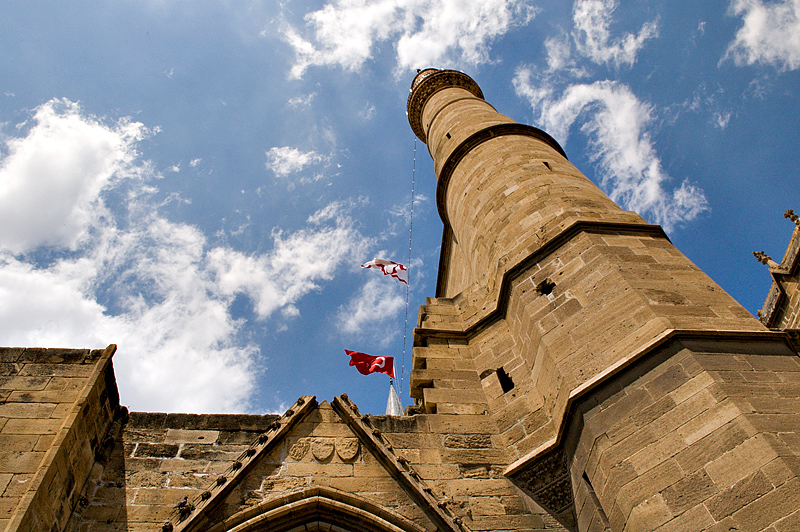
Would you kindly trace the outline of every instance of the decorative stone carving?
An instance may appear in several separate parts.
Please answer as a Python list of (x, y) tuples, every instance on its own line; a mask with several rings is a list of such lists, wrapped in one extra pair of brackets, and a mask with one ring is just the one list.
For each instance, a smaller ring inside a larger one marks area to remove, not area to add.
[(334, 441), (329, 438), (315, 438), (311, 444), (312, 453), (315, 458), (320, 461), (327, 460), (333, 454), (334, 448)]
[(357, 456), (360, 446), (358, 438), (337, 438), (335, 441), (336, 452), (343, 461), (349, 461), (354, 459)]
[(542, 506), (553, 514), (571, 514), (573, 501), (571, 481), (563, 449), (559, 449), (540, 458), (523, 470), (511, 477), (516, 484), (529, 494)]
[(290, 448), (289, 455), (293, 460), (298, 461), (302, 460), (308, 452), (310, 446), (310, 442), (305, 438), (300, 439)]

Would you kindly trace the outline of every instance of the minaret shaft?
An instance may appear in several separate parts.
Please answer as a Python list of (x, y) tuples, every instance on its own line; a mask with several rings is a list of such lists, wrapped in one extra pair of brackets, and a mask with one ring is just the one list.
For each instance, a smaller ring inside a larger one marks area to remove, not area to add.
[[(462, 73), (428, 69), (416, 76), (409, 99), (409, 120), (415, 133), (428, 144), (438, 180), (437, 203), (445, 226), (437, 296), (422, 307), (416, 332), (412, 394), (427, 412), (486, 410), (495, 420), (514, 461), (506, 474), (567, 525), (583, 530), (593, 521), (604, 520), (612, 530), (622, 530), (643, 502), (655, 497), (672, 513), (665, 490), (693, 473), (656, 445), (674, 415), (686, 423), (700, 416), (731, 416), (705, 433), (683, 434), (673, 443), (675, 453), (695, 451), (699, 434), (710, 435), (728, 423), (746, 423), (746, 413), (724, 392), (694, 406), (687, 395), (700, 382), (725, 388), (729, 375), (718, 375), (719, 364), (737, 361), (754, 370), (765, 353), (778, 360), (763, 378), (790, 379), (783, 369), (800, 365), (785, 338), (766, 329), (670, 243), (663, 230), (620, 208), (568, 161), (560, 146), (543, 131), (513, 122), (484, 101), (478, 84)], [(480, 377), (486, 403), (449, 380), (432, 378), (432, 368), (473, 369)], [(619, 493), (652, 467), (661, 467), (674, 476), (666, 486), (646, 481), (635, 497)], [(772, 439), (751, 442), (766, 454), (773, 451)], [(621, 441), (634, 434), (642, 439), (636, 443)], [(608, 408), (619, 414), (603, 418)], [(717, 458), (732, 449), (714, 451)]]

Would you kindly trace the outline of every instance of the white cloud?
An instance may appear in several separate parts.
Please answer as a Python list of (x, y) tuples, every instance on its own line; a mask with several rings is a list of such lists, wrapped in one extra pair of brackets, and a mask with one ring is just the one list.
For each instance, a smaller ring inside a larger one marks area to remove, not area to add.
[(619, 4), (616, 0), (576, 0), (573, 9), (573, 20), (575, 25), (574, 38), (579, 53), (596, 64), (611, 63), (618, 67), (625, 64), (630, 65), (634, 63), (638, 52), (647, 40), (656, 37), (658, 33), (657, 23), (653, 21), (645, 23), (636, 35), (627, 33), (620, 37), (612, 38), (609, 28), (613, 12)]
[(566, 36), (549, 38), (545, 40), (545, 46), (547, 53), (548, 70), (554, 71), (561, 70), (572, 64), (573, 60), (571, 56), (571, 43)]
[[(213, 411), (230, 412), (245, 409), (253, 386), (252, 367), (257, 348), (236, 341), (241, 323), (232, 320), (228, 312), (228, 300), (214, 293), (213, 278), (204, 266), (203, 248), (204, 238), (195, 228), (173, 224), (156, 218), (125, 234), (108, 228), (103, 239), (83, 257), (75, 260), (63, 259), (44, 269), (8, 257), (0, 267), (0, 293), (4, 302), (0, 307), (0, 320), (4, 344), (57, 347), (102, 347), (109, 343), (119, 344), (114, 363), (123, 402), (136, 410), (208, 412)], [(118, 309), (113, 313), (97, 299), (101, 297)]]
[(310, 106), (313, 100), (317, 94), (315, 91), (304, 96), (299, 96), (290, 98), (287, 102), (291, 107), (296, 108), (303, 106)]
[(402, 330), (401, 316), (405, 306), (405, 286), (391, 278), (382, 276), (369, 279), (363, 286), (357, 296), (339, 310), (338, 318), (341, 329), (345, 333), (361, 337), (380, 338), (382, 347), (386, 347)]
[(23, 253), (44, 245), (74, 248), (91, 223), (99, 217), (104, 207), (99, 193), (113, 184), (113, 180), (132, 175), (136, 170), (130, 165), (136, 155), (133, 146), (147, 133), (142, 124), (123, 120), (109, 127), (92, 118), (82, 117), (78, 104), (64, 100), (52, 100), (36, 109), (25, 137), (6, 139), (6, 156), (0, 164), (0, 247), (16, 253)]
[(732, 57), (736, 65), (763, 63), (770, 64), (783, 71), (800, 68), (800, 0), (786, 0), (764, 4), (761, 0), (733, 0), (730, 6), (730, 12), (734, 15), (743, 17), (744, 25), (738, 31), (729, 46), (723, 60)]
[[(47, 103), (35, 116), (35, 124), (26, 133), (9, 141), (10, 151), (0, 162), (5, 180), (15, 183), (23, 176), (68, 176), (71, 210), (60, 216), (71, 232), (58, 234), (55, 226), (27, 236), (4, 229), (5, 249), (0, 249), (0, 335), (5, 345), (96, 348), (115, 342), (119, 347), (114, 363), (123, 402), (136, 410), (246, 412), (254, 383), (254, 367), (259, 348), (242, 336), (243, 321), (233, 319), (229, 309), (237, 293), (244, 293), (257, 302), (258, 315), (265, 318), (278, 309), (286, 316), (296, 315), (299, 298), (331, 278), (346, 256), (359, 253), (369, 243), (353, 227), (344, 206), (335, 203), (312, 216), (304, 229), (290, 233), (274, 232), (274, 248), (260, 255), (248, 256), (229, 248), (210, 246), (205, 235), (195, 226), (171, 222), (158, 214), (157, 191), (147, 180), (157, 177), (147, 163), (140, 161), (134, 147), (143, 126), (122, 121), (110, 127), (83, 115), (78, 105), (67, 102)], [(15, 255), (15, 249), (49, 244), (46, 263), (36, 262), (36, 255)], [(100, 209), (105, 191), (126, 198), (123, 203)], [(19, 191), (4, 185), (18, 199), (40, 191)], [(140, 175), (141, 180), (120, 179), (129, 175)], [(57, 247), (75, 242), (72, 250)], [(38, 211), (59, 205), (38, 205)], [(60, 239), (46, 237), (54, 230)], [(82, 170), (83, 181), (74, 176)]]
[(590, 158), (596, 163), (601, 185), (614, 201), (651, 219), (669, 231), (676, 225), (693, 219), (709, 207), (703, 191), (686, 181), (671, 192), (663, 188), (670, 178), (664, 171), (647, 128), (652, 123), (652, 107), (638, 99), (626, 85), (609, 81), (598, 81), (591, 84), (577, 84), (569, 86), (559, 97), (554, 97), (555, 90), (543, 83), (531, 83), (531, 71), (521, 69), (513, 80), (518, 95), (527, 98), (535, 110), (539, 110), (542, 127), (564, 144), (574, 123), (579, 123), (581, 131), (589, 138)]
[(240, 292), (248, 294), (254, 301), (254, 310), (260, 318), (269, 317), (276, 309), (286, 309), (284, 316), (294, 316), (299, 313), (293, 306), (303, 295), (320, 287), (320, 281), (331, 280), (339, 265), (365, 253), (368, 242), (353, 226), (342, 204), (334, 203), (312, 215), (308, 220), (310, 227), (285, 236), (280, 232), (273, 233), (274, 247), (270, 253), (258, 256), (249, 256), (230, 249), (217, 248), (209, 252), (211, 267), (215, 271), (220, 291), (230, 296)]
[(658, 26), (656, 21), (645, 22), (636, 34), (626, 33), (620, 36), (613, 36), (611, 30), (612, 16), (618, 5), (617, 0), (576, 0), (573, 6), (573, 28), (570, 34), (565, 33), (545, 40), (548, 68), (549, 73), (562, 72), (574, 78), (582, 78), (588, 76), (586, 61), (599, 65), (610, 64), (617, 68), (624, 65), (631, 66), (635, 63), (637, 55), (647, 41), (658, 36)]
[(376, 110), (375, 104), (367, 104), (364, 109), (358, 112), (358, 116), (366, 120), (370, 120), (374, 117)]
[(730, 121), (731, 116), (732, 112), (716, 112), (713, 117), (715, 125), (720, 129), (725, 129)]
[(274, 147), (266, 152), (267, 158), (266, 167), (271, 170), (279, 177), (285, 177), (290, 174), (302, 171), (305, 167), (323, 162), (323, 156), (314, 151), (304, 152), (296, 148), (286, 146), (282, 147)]
[(377, 43), (391, 41), (395, 46), (398, 71), (452, 62), (474, 65), (488, 61), (488, 50), (493, 40), (514, 26), (527, 24), (534, 16), (536, 10), (524, 0), (335, 0), (318, 10), (304, 16), (313, 36), (310, 40), (293, 27), (287, 26), (284, 30), (285, 39), (295, 50), (296, 60), (291, 72), (292, 77), (300, 78), (307, 68), (314, 65), (338, 65), (347, 70), (356, 71), (370, 58)]

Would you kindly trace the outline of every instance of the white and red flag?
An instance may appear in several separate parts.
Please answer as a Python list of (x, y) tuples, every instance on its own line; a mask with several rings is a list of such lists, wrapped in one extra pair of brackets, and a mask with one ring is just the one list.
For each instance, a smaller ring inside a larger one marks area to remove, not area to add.
[(394, 357), (374, 356), (359, 352), (351, 351), (345, 349), (346, 354), (351, 357), (349, 366), (355, 366), (358, 371), (364, 375), (377, 372), (386, 374), (395, 379), (394, 366)]
[(390, 275), (394, 278), (408, 285), (408, 275), (407, 268), (403, 265), (389, 260), (381, 259), (374, 259), (360, 266), (363, 268), (377, 268), (381, 270), (384, 275)]

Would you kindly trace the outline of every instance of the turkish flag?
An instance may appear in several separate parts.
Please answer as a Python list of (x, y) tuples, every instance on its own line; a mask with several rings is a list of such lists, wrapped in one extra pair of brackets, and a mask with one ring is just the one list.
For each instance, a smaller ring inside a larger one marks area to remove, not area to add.
[(377, 372), (384, 373), (395, 379), (394, 368), (394, 357), (374, 356), (359, 352), (351, 351), (345, 349), (346, 354), (351, 357), (349, 366), (355, 366), (358, 371), (364, 375)]

